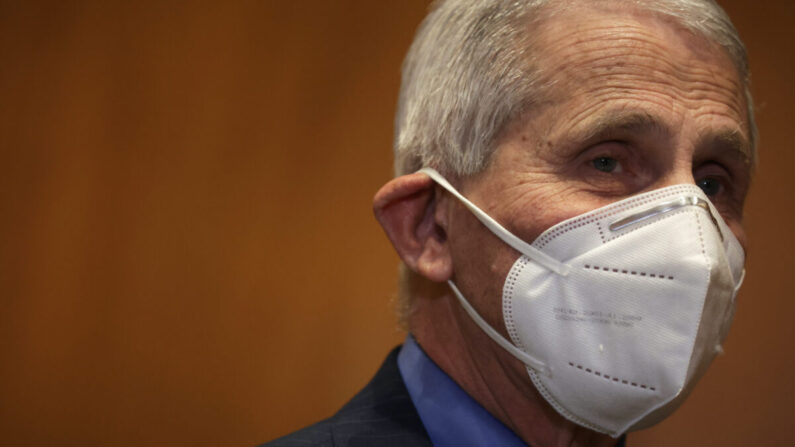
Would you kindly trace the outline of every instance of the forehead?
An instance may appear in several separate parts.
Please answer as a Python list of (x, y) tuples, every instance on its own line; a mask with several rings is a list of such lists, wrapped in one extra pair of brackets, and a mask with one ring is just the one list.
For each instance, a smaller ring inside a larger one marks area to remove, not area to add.
[(728, 131), (747, 141), (749, 134), (743, 83), (729, 57), (721, 47), (691, 33), (674, 23), (672, 19), (651, 13), (600, 2), (558, 11), (537, 25), (533, 41), (536, 69), (540, 72), (543, 102), (548, 105), (566, 105), (569, 126), (593, 118), (601, 112), (608, 115), (633, 109), (659, 120), (661, 125), (676, 127), (685, 121), (724, 127)]

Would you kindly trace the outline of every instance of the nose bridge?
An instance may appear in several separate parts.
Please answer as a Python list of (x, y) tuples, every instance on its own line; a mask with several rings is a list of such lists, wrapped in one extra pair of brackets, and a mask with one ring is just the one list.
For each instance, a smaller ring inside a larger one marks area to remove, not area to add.
[(668, 153), (661, 157), (657, 172), (655, 186), (659, 188), (680, 184), (696, 184), (693, 173), (694, 165), (694, 156), (700, 143), (701, 137), (697, 121), (690, 110), (674, 103), (670, 111), (670, 120), (667, 124), (668, 137), (666, 143), (670, 145), (667, 149)]
[(692, 170), (692, 164), (688, 162), (687, 166), (675, 166), (663, 175), (660, 179), (659, 187), (664, 187), (679, 184), (695, 184), (695, 181)]
[(657, 187), (664, 187), (679, 184), (695, 184), (693, 172), (693, 157), (695, 149), (695, 136), (691, 136), (682, 129), (677, 137), (674, 141), (674, 145), (671, 149), (670, 163), (666, 164), (659, 176)]

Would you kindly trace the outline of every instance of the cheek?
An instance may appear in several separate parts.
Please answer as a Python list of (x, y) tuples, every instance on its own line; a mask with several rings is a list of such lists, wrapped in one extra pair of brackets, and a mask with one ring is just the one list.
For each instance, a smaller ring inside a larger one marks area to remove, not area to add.
[(482, 284), (491, 282), (495, 279), (507, 274), (506, 263), (511, 264), (518, 254), (514, 256), (515, 251), (490, 231), (462, 205), (456, 205), (451, 217), (448, 229), (447, 240), (454, 266), (454, 276), (462, 278), (457, 280), (478, 282)]
[(574, 186), (568, 185), (564, 182), (560, 182), (553, 184), (548, 184), (527, 194), (523, 200), (515, 201), (515, 206), (505, 213), (507, 217), (503, 222), (510, 222), (505, 226), (514, 234), (530, 244), (543, 233), (552, 227), (566, 220), (607, 204), (608, 200), (603, 201), (584, 193)]
[(488, 230), (467, 210), (460, 205), (452, 214), (449, 222), (447, 239), (453, 266), (453, 280), (467, 299), (484, 318), (495, 328), (502, 328), (502, 289), (508, 273), (519, 254)]

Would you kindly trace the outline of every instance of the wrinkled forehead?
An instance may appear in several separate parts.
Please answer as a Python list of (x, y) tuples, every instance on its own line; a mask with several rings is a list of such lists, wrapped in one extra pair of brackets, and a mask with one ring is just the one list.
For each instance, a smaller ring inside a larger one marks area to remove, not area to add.
[(730, 80), (736, 95), (741, 96), (744, 86), (741, 76), (726, 49), (717, 43), (686, 28), (672, 17), (637, 7), (629, 6), (627, 1), (615, 1), (573, 2), (565, 7), (551, 5), (534, 19), (527, 44), (531, 46), (535, 69), (539, 69), (549, 85), (554, 84), (557, 75), (572, 75), (576, 69), (589, 68), (605, 70), (616, 70), (627, 65), (627, 56), (649, 59), (661, 66), (675, 62), (684, 70), (690, 65), (698, 65), (702, 68), (707, 67), (713, 75)]
[[(710, 116), (735, 125), (738, 138), (744, 139), (748, 158), (752, 158), (751, 133), (744, 82), (726, 50), (716, 43), (684, 28), (669, 17), (640, 9), (618, 8), (615, 2), (596, 2), (591, 4), (555, 10), (533, 24), (531, 43), (533, 58), (530, 62), (539, 74), (540, 103), (560, 105), (564, 103), (572, 105), (566, 110), (582, 106), (584, 114), (620, 98), (627, 107), (642, 103), (664, 110), (678, 109), (697, 111), (699, 116)], [(685, 115), (675, 113), (671, 116), (686, 119)], [(663, 123), (674, 127), (677, 123)]]

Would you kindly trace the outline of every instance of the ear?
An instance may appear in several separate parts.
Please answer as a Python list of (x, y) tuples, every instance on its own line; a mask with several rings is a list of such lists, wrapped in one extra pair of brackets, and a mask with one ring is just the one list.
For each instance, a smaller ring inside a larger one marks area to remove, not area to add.
[(448, 248), (445, 227), (446, 216), (444, 210), (438, 207), (438, 196), (434, 180), (422, 173), (415, 173), (395, 178), (382, 187), (376, 194), (374, 200), (374, 213), (401, 258), (408, 268), (433, 281), (439, 282), (448, 280), (452, 274), (452, 262)]

